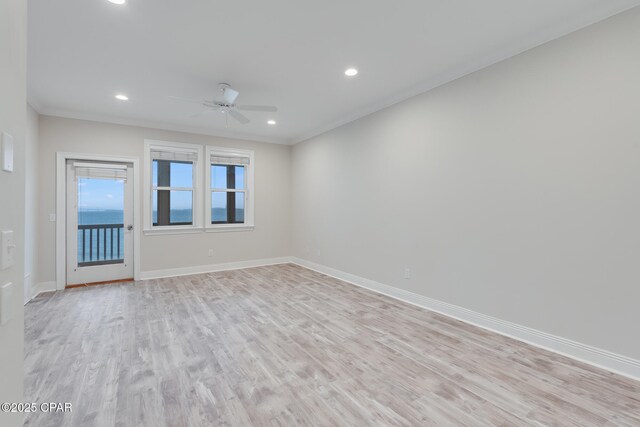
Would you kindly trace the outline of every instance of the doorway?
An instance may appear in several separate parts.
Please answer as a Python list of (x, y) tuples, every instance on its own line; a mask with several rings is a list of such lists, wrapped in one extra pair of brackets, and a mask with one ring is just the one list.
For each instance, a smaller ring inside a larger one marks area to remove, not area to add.
[(134, 220), (133, 163), (77, 160), (66, 160), (66, 286), (133, 279), (134, 275)]

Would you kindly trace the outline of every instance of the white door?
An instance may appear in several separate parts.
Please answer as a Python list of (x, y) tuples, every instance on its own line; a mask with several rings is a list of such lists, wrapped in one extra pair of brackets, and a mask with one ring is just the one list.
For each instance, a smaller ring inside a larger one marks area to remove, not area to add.
[(67, 216), (66, 220), (67, 230), (66, 242), (67, 252), (67, 285), (71, 285), (104, 282), (133, 278), (133, 168), (132, 164), (91, 162), (75, 160), (68, 160), (67, 165)]

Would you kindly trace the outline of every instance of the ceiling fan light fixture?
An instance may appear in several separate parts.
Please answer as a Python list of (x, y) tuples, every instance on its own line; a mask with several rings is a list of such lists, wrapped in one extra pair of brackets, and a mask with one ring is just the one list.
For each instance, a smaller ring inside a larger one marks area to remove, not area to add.
[(276, 121), (274, 120), (269, 120), (268, 119), (267, 124), (272, 126), (276, 125)]
[(345, 70), (345, 75), (348, 77), (353, 77), (357, 75), (358, 74), (358, 70), (354, 68), (347, 68), (349, 69)]
[[(228, 83), (219, 83), (219, 89), (221, 93), (218, 97), (211, 99), (194, 99), (171, 96), (168, 97), (180, 101), (199, 104), (206, 108), (205, 112), (210, 111), (218, 111), (225, 116), (226, 121), (229, 116), (238, 122), (243, 125), (250, 123), (250, 119), (244, 115), (241, 111), (269, 112), (274, 113), (278, 111), (278, 107), (266, 105), (238, 105), (234, 102), (239, 95), (239, 92), (231, 87)], [(275, 120), (269, 120), (268, 122), (271, 126), (276, 124)], [(191, 117), (196, 117), (202, 115), (200, 113)]]
[(126, 95), (122, 94), (119, 94), (115, 95), (115, 98), (121, 101), (128, 101), (129, 99)]

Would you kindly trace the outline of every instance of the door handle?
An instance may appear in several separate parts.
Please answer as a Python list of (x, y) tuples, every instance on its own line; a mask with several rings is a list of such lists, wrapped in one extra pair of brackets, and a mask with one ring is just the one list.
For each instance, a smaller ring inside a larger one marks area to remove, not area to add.
[(127, 224), (127, 229), (128, 231), (132, 231), (133, 229), (133, 225), (129, 224), (128, 226)]

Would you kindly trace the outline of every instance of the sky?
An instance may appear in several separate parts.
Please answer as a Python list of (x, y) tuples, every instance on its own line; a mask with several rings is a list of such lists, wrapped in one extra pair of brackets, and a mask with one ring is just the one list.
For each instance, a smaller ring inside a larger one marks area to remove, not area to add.
[(122, 210), (124, 202), (124, 182), (108, 179), (78, 178), (78, 205), (79, 209), (107, 209)]
[[(78, 208), (84, 210), (90, 209), (103, 210), (122, 210), (124, 203), (124, 182), (106, 179), (78, 178)], [(170, 177), (172, 187), (182, 187), (191, 188), (193, 184), (192, 164), (172, 163)], [(171, 209), (192, 209), (192, 191), (173, 191), (171, 195)], [(227, 188), (226, 168), (219, 166), (211, 166), (212, 188)], [(226, 208), (226, 193), (212, 193), (212, 208)], [(245, 189), (244, 167), (236, 167), (236, 189)], [(236, 193), (236, 208), (244, 208), (244, 201), (241, 193)], [(155, 161), (152, 170), (152, 177), (153, 185), (157, 186), (157, 167)], [(153, 199), (153, 210), (157, 207), (156, 197)]]

